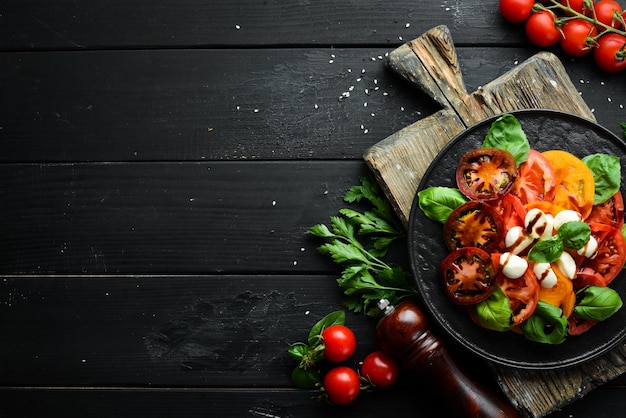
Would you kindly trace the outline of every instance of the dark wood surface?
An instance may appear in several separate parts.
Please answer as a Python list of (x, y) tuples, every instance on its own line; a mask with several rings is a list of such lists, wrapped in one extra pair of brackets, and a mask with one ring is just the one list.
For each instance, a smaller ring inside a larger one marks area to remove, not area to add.
[[(6, 0), (0, 6), (0, 326), (0, 416), (207, 417), (440, 416), (440, 401), (427, 382), (403, 377), (395, 388), (363, 394), (356, 403), (342, 409), (315, 402), (312, 392), (295, 389), (288, 378), (294, 364), (286, 350), (288, 344), (305, 339), (311, 324), (339, 306), (338, 267), (315, 251), (319, 242), (304, 233), (313, 224), (325, 222), (343, 206), (342, 195), (368, 171), (362, 157), (365, 150), (389, 135), (437, 110), (435, 103), (384, 67), (384, 54), (438, 24), (450, 27), (469, 92), (489, 82), (537, 52), (524, 40), (521, 28), (502, 21), (495, 1), (219, 1), (54, 2)], [(571, 60), (555, 50), (600, 124), (621, 136), (620, 122), (626, 121), (626, 83), (623, 74), (600, 73), (588, 58)], [(626, 379), (622, 375), (551, 416), (560, 417), (613, 417), (623, 413)], [(347, 314), (360, 342), (355, 360), (375, 348), (373, 319)], [(461, 364), (489, 385), (495, 386), (479, 361), (452, 347)], [(397, 245), (390, 257), (408, 264), (405, 245)]]

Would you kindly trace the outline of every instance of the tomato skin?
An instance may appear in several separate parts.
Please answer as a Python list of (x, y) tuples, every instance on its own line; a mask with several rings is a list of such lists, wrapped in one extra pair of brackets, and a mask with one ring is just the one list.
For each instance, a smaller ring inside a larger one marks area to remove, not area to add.
[(508, 21), (512, 23), (521, 23), (528, 19), (531, 13), (535, 0), (500, 0), (499, 5), (499, 9), (503, 17)]
[(596, 256), (592, 259), (587, 258), (582, 262), (582, 267), (588, 267), (602, 275), (607, 286), (622, 270), (626, 261), (626, 241), (620, 230), (618, 230), (610, 226), (598, 223), (589, 223), (592, 235), (598, 242), (598, 248)]
[(379, 350), (370, 353), (365, 358), (361, 366), (361, 375), (371, 382), (374, 386), (383, 388), (391, 386), (396, 380), (398, 376), (399, 370), (398, 364), (395, 358), (387, 353)]
[(462, 247), (478, 247), (488, 252), (492, 252), (496, 250), (501, 246), (505, 231), (502, 218), (494, 207), (484, 202), (477, 200), (470, 200), (457, 207), (451, 212), (443, 226), (444, 241), (448, 249), (452, 251)]
[(553, 167), (543, 154), (534, 149), (530, 149), (527, 160), (520, 165), (518, 169), (518, 176), (511, 189), (510, 192), (515, 195), (521, 200), (522, 204), (539, 201), (552, 201), (555, 194), (556, 182)]
[(346, 360), (351, 357), (355, 350), (356, 346), (356, 339), (354, 334), (351, 329), (343, 325), (337, 324), (325, 328), (322, 333), (322, 337), (324, 344), (324, 355), (326, 359), (332, 362), (341, 362)]
[(560, 3), (565, 6), (569, 5), (574, 11), (581, 13), (583, 13), (584, 5), (584, 0), (560, 0)]
[(507, 278), (503, 273), (498, 274), (498, 284), (509, 299), (513, 314), (512, 321), (513, 325), (518, 325), (530, 317), (535, 310), (539, 299), (539, 291), (540, 286), (535, 275), (529, 267), (520, 278), (516, 279)]
[(554, 45), (560, 41), (561, 34), (555, 24), (555, 16), (550, 10), (542, 10), (531, 15), (526, 22), (525, 27), (526, 36), (534, 45), (546, 48)]
[(443, 284), (444, 292), (449, 299), (454, 303), (461, 305), (468, 305), (478, 303), (488, 298), (495, 290), (497, 274), (497, 268), (492, 259), (490, 254), (480, 248), (474, 247), (464, 247), (454, 251), (447, 255), (440, 265), (440, 273)]
[(515, 159), (511, 153), (502, 149), (494, 148), (476, 148), (465, 153), (460, 160), (455, 175), (458, 188), (464, 195), (471, 199), (494, 200), (507, 193), (512, 186), (517, 176), (517, 167)]
[(489, 202), (492, 206), (494, 206), (502, 218), (504, 225), (504, 230), (503, 237), (506, 236), (506, 231), (515, 226), (524, 226), (527, 209), (518, 197), (511, 193), (506, 193), (500, 200)]
[(568, 319), (568, 335), (578, 335), (582, 334), (587, 331), (597, 323), (597, 321), (584, 319), (580, 318), (575, 315), (571, 315)]
[(599, 38), (597, 42), (597, 46), (594, 50), (593, 57), (597, 66), (604, 71), (609, 72), (617, 72), (626, 69), (626, 37), (615, 33), (606, 33)]
[(603, 203), (595, 205), (586, 220), (588, 222), (595, 222), (605, 224), (613, 227), (616, 229), (621, 231), (624, 225), (624, 206), (623, 195), (619, 189), (613, 196)]
[(336, 405), (346, 405), (354, 401), (358, 396), (360, 392), (360, 379), (358, 373), (350, 367), (344, 366), (338, 366), (328, 371), (324, 377), (323, 382), (324, 388), (330, 402)]
[(586, 55), (592, 51), (592, 40), (589, 39), (597, 35), (597, 31), (595, 26), (593, 23), (580, 19), (573, 19), (564, 24), (562, 28), (561, 28), (563, 35), (560, 40), (560, 45), (564, 52), (573, 57), (581, 57)]
[[(614, 21), (614, 14), (621, 14), (622, 10), (621, 5), (615, 1), (611, 0), (602, 0), (594, 4), (594, 10), (596, 18), (599, 22), (603, 23), (608, 26), (617, 28), (621, 25), (618, 21)], [(600, 31), (605, 28), (600, 27)]]

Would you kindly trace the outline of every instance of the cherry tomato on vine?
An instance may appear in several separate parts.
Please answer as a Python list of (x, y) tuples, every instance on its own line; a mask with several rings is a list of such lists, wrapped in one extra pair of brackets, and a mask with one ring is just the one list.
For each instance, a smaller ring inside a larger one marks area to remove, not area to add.
[(561, 29), (563, 35), (560, 40), (560, 45), (564, 52), (573, 57), (581, 57), (591, 52), (593, 43), (592, 38), (597, 35), (597, 31), (595, 25), (588, 21), (581, 19), (573, 19), (564, 24)]
[(357, 372), (351, 368), (346, 366), (339, 366), (328, 371), (324, 377), (323, 382), (323, 386), (330, 402), (336, 405), (346, 405), (352, 402), (358, 397), (360, 390), (360, 378)]
[(561, 37), (561, 33), (555, 24), (555, 16), (553, 12), (546, 10), (542, 10), (535, 13), (532, 13), (526, 22), (525, 29), (526, 35), (531, 42), (537, 46), (542, 47), (549, 47), (558, 43)]
[(594, 5), (594, 9), (596, 18), (599, 22), (603, 23), (608, 26), (615, 27), (620, 27), (620, 22), (616, 18), (616, 14), (618, 15), (622, 13), (622, 9), (619, 3), (615, 1), (611, 0), (601, 0)]
[(615, 33), (607, 33), (600, 37), (597, 42), (597, 46), (594, 50), (594, 60), (600, 69), (609, 72), (617, 72), (626, 69), (626, 37)]
[(514, 23), (521, 23), (525, 21), (530, 16), (532, 8), (535, 3), (535, 0), (500, 0), (499, 5), (499, 9), (503, 17), (508, 21)]
[(560, 3), (565, 6), (568, 6), (568, 2), (570, 8), (579, 13), (583, 13), (584, 4), (585, 0), (560, 0)]
[(461, 157), (456, 170), (456, 180), (459, 190), (466, 196), (471, 199), (494, 200), (507, 193), (512, 186), (517, 176), (517, 167), (515, 159), (511, 153), (505, 150), (497, 148), (476, 148), (467, 152)]
[(382, 351), (374, 351), (366, 356), (361, 366), (361, 375), (373, 384), (374, 386), (383, 388), (391, 386), (397, 378), (398, 374), (398, 364), (394, 357), (389, 354)]
[(464, 247), (451, 252), (442, 262), (440, 266), (440, 275), (443, 282), (444, 292), (449, 299), (455, 303), (461, 305), (468, 305), (478, 303), (488, 298), (493, 292), (497, 284), (496, 280), (497, 272), (497, 268), (492, 259), (490, 254), (480, 248), (474, 247)]
[(351, 329), (343, 325), (337, 324), (327, 327), (322, 333), (322, 337), (324, 344), (324, 355), (327, 360), (334, 362), (341, 362), (347, 360), (354, 353), (356, 346), (356, 341), (355, 336)]

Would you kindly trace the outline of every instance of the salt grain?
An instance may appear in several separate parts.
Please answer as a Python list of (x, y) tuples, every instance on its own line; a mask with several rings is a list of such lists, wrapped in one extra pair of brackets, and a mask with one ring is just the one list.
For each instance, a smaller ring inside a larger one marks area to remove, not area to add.
[(237, 30), (241, 29), (241, 26), (237, 24), (236, 23), (235, 27)]

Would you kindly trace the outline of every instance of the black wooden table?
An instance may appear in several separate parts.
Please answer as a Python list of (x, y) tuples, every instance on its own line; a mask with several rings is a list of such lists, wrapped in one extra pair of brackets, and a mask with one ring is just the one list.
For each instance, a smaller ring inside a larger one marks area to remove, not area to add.
[[(304, 340), (312, 324), (327, 313), (341, 308), (336, 265), (315, 251), (320, 242), (305, 233), (310, 226), (326, 221), (344, 205), (343, 194), (369, 172), (362, 158), (365, 150), (398, 130), (438, 110), (436, 105), (384, 66), (384, 54), (438, 24), (450, 27), (469, 92), (492, 80), (537, 52), (524, 38), (522, 28), (503, 22), (495, 1), (403, 0), (336, 1), (212, 0), (105, 2), (5, 0), (0, 8), (0, 416), (205, 417), (440, 416), (437, 398), (427, 382), (401, 378), (394, 388), (361, 395), (356, 403), (342, 409), (314, 401), (310, 392), (293, 388), (289, 375), (294, 363), (285, 350), (290, 343)], [(561, 56), (569, 74), (601, 124), (621, 136), (620, 122), (626, 121), (626, 86), (624, 74), (608, 75), (597, 70), (589, 58), (574, 60)], [(626, 380), (621, 376), (553, 415), (557, 417), (614, 417), (623, 414)], [(356, 359), (375, 348), (373, 319), (348, 312), (347, 321), (359, 338)], [(484, 366), (460, 351), (457, 356), (471, 370)], [(399, 244), (391, 257), (408, 264), (405, 246)]]

